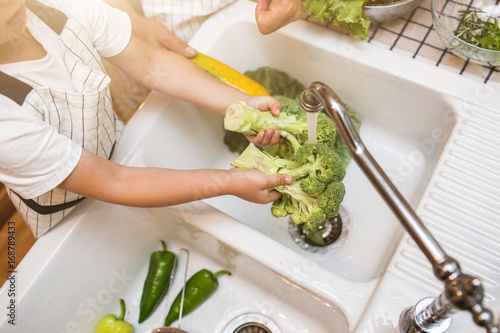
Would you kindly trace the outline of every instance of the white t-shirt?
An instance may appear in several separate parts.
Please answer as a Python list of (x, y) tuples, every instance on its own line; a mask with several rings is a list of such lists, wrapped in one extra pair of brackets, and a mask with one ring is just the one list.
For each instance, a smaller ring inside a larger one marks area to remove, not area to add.
[[(0, 95), (0, 181), (23, 197), (29, 199), (50, 191), (58, 185), (73, 171), (81, 156), (82, 148), (66, 136), (58, 133), (58, 129), (40, 120), (7, 97)], [(111, 7), (99, 0), (43, 0), (42, 2), (61, 11), (81, 24), (92, 37), (94, 46), (103, 57), (110, 57), (118, 54), (124, 50), (131, 38), (131, 25), (128, 15)], [(40, 29), (41, 20), (28, 10), (27, 28), (48, 53), (43, 59), (0, 65), (1, 71), (26, 83), (33, 87), (49, 87), (74, 93), (73, 85), (64, 65), (62, 51), (57, 34), (49, 28)]]

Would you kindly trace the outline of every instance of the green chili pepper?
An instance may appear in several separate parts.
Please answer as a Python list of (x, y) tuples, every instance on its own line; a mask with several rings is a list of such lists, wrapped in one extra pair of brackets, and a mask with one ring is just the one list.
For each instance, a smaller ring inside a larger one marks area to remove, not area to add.
[[(184, 300), (182, 310), (183, 316), (187, 315), (196, 309), (214, 293), (218, 287), (217, 277), (221, 274), (226, 274), (231, 275), (231, 272), (226, 270), (222, 270), (212, 274), (208, 269), (202, 269), (194, 274), (186, 283), (184, 289)], [(165, 321), (164, 326), (167, 327), (173, 322), (179, 318), (180, 308), (181, 308), (182, 290), (181, 290), (173, 302)]]
[(109, 314), (103, 317), (99, 322), (96, 328), (95, 333), (131, 333), (133, 330), (133, 325), (129, 323), (124, 321), (125, 314), (126, 312), (126, 308), (124, 300), (120, 298), (120, 302), (121, 312), (118, 318), (114, 314)]
[(156, 308), (166, 294), (170, 284), (171, 275), (175, 265), (175, 254), (171, 252), (167, 251), (166, 243), (162, 240), (163, 250), (154, 252), (151, 254), (148, 273), (144, 283), (143, 291), (140, 304), (139, 323), (141, 323), (149, 317)]

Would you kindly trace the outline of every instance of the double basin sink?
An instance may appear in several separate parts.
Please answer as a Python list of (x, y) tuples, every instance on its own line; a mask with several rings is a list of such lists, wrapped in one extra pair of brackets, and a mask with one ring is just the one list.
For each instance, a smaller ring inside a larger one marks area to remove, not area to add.
[[(161, 325), (170, 303), (181, 286), (184, 268), (191, 274), (202, 268), (231, 270), (233, 275), (219, 277), (220, 288), (209, 301), (182, 321), (182, 328), (190, 332), (235, 332), (235, 322), (262, 321), (273, 332), (397, 332), (398, 315), (421, 298), (441, 294), (442, 286), (433, 276), (429, 264), (356, 164), (350, 162), (344, 182), (347, 192), (343, 203), (344, 229), (338, 242), (322, 248), (299, 246), (290, 234), (290, 219), (272, 217), (269, 205), (258, 205), (227, 196), (167, 208), (141, 209), (118, 206), (90, 200), (74, 211), (65, 222), (37, 241), (17, 270), (17, 326), (10, 325), (7, 318), (0, 318), (1, 332), (91, 332), (102, 315), (118, 312), (118, 298), (124, 298), (128, 306), (127, 319), (137, 324), (139, 302), (150, 253), (160, 248), (160, 239), (165, 240), (172, 251), (189, 249), (189, 262), (181, 251), (177, 274), (169, 293), (153, 316), (141, 325), (136, 324), (136, 333)], [(373, 46), (304, 21), (296, 22), (271, 35), (261, 36), (253, 19), (254, 2), (239, 1), (209, 19), (191, 41), (198, 50), (222, 61), (243, 72), (266, 65), (284, 71), (306, 85), (313, 81), (322, 81), (331, 87), (341, 99), (358, 113), (362, 121), (360, 134), (367, 148), (446, 250), (461, 263), (464, 270), (481, 278), (486, 289), (485, 305), (500, 315), (500, 227), (500, 175), (500, 88), (494, 84), (486, 85)], [(228, 168), (237, 155), (229, 151), (223, 142), (224, 133), (222, 117), (203, 108), (153, 92), (127, 125), (113, 159), (126, 165), (163, 167), (177, 169)], [(460, 333), (481, 332), (472, 322), (469, 314), (458, 313), (449, 331)], [(10, 299), (5, 284), (0, 294), (2, 305)]]

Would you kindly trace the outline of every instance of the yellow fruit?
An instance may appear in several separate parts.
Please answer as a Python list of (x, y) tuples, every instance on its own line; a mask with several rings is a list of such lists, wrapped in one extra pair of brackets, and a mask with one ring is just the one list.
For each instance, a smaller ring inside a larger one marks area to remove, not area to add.
[(210, 74), (223, 82), (240, 90), (250, 95), (269, 95), (266, 89), (258, 83), (241, 73), (229, 66), (207, 55), (198, 52), (196, 56), (190, 60)]

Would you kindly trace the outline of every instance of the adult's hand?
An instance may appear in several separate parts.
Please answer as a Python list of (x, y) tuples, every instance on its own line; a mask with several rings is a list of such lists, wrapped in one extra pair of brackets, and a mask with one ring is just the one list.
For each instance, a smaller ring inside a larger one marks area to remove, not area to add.
[(166, 27), (156, 20), (152, 18), (147, 18), (140, 16), (136, 16), (132, 21), (133, 29), (133, 33), (138, 37), (152, 46), (165, 48), (189, 58), (196, 56), (197, 52), (194, 48), (178, 38), (169, 30)]
[(269, 34), (281, 28), (286, 25), (299, 19), (302, 15), (303, 11), (302, 0), (258, 0), (255, 11), (256, 21), (259, 29), (262, 34)]

